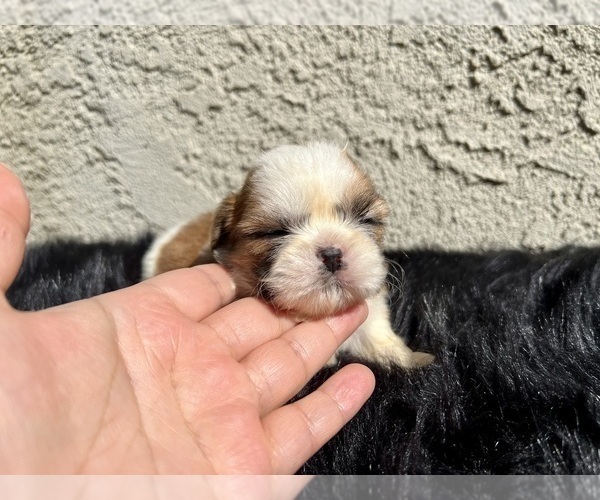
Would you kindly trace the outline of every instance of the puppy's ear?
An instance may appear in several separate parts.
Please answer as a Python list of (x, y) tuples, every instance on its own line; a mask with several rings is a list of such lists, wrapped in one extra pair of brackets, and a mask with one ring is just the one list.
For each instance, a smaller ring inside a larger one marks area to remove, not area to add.
[(225, 249), (229, 246), (230, 242), (231, 233), (234, 226), (234, 219), (237, 197), (239, 195), (233, 194), (223, 200), (217, 209), (215, 215), (212, 228), (211, 241), (211, 250)]
[(233, 243), (233, 232), (241, 217), (245, 206), (250, 198), (250, 194), (253, 188), (253, 177), (256, 169), (252, 169), (248, 174), (241, 190), (237, 193), (230, 195), (222, 201), (216, 211), (212, 229), (211, 249), (214, 251), (227, 251)]

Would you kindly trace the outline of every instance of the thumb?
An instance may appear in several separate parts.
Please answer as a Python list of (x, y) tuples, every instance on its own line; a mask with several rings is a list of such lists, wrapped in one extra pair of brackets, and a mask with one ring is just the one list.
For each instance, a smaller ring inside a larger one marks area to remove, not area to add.
[(25, 248), (25, 239), (30, 225), (30, 206), (24, 189), (18, 178), (5, 166), (0, 163), (0, 292), (4, 294), (15, 278), (23, 259)]

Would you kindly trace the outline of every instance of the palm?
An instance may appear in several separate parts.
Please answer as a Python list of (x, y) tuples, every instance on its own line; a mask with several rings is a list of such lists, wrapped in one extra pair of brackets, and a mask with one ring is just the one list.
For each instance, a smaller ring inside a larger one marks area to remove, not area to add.
[[(169, 298), (169, 285), (174, 282), (198, 279), (198, 270), (184, 270), (161, 280), (93, 299), (35, 313), (24, 314), (11, 311), (8, 333), (0, 337), (6, 342), (18, 344), (10, 331), (32, 331), (35, 348), (23, 353), (27, 361), (5, 365), (7, 371), (20, 372), (20, 379), (32, 380), (25, 392), (5, 384), (4, 391), (18, 398), (11, 411), (15, 422), (27, 422), (28, 415), (38, 416), (22, 433), (18, 448), (33, 459), (28, 463), (4, 463), (4, 470), (45, 472), (144, 472), (263, 473), (294, 472), (328, 435), (315, 434), (310, 425), (310, 413), (315, 411), (314, 404), (335, 406), (331, 421), (340, 427), (354, 410), (338, 406), (326, 387), (303, 407), (299, 404), (276, 410), (304, 384), (307, 378), (326, 360), (339, 341), (330, 328), (308, 347), (301, 347), (300, 338), (308, 334), (286, 319), (275, 316), (266, 305), (247, 298), (228, 306), (253, 315), (262, 330), (261, 338), (245, 324), (223, 321), (229, 313), (239, 312), (222, 309), (202, 322), (197, 320), (229, 299), (224, 292), (213, 295), (213, 303)], [(284, 370), (297, 365), (296, 376), (273, 383)], [(54, 444), (40, 454), (39, 443), (47, 439), (52, 431)], [(345, 375), (361, 381), (360, 367), (354, 366)], [(58, 429), (41, 426), (39, 422), (61, 422)]]

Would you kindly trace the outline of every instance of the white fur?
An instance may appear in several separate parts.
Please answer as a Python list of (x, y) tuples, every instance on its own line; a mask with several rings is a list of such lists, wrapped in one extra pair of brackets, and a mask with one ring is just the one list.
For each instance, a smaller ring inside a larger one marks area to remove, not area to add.
[(305, 146), (280, 146), (262, 155), (254, 179), (256, 186), (266, 210), (273, 211), (282, 215), (291, 217), (310, 212), (312, 203), (316, 196), (327, 197), (333, 203), (339, 203), (358, 174), (354, 170), (350, 160), (344, 155), (339, 147), (326, 142), (312, 142)]
[(170, 243), (183, 227), (187, 225), (187, 222), (183, 222), (161, 234), (152, 244), (142, 259), (142, 279), (144, 280), (156, 275), (158, 271), (157, 265), (161, 253), (166, 245)]
[[(273, 294), (275, 304), (281, 308), (294, 309), (300, 303), (314, 302), (312, 309), (318, 310), (319, 306), (328, 311), (335, 311), (365, 298), (373, 296), (382, 288), (386, 275), (386, 267), (377, 244), (357, 225), (334, 219), (327, 220), (311, 218), (307, 224), (294, 231), (279, 251), (266, 281)], [(341, 249), (346, 267), (332, 274), (325, 270), (317, 254), (318, 248), (335, 247)]]

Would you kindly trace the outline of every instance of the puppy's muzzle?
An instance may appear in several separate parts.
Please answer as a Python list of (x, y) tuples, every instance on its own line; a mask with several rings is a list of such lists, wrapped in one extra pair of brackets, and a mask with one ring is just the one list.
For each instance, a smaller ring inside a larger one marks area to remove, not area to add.
[(332, 274), (344, 267), (343, 254), (340, 248), (334, 247), (328, 247), (318, 251), (317, 254), (318, 257), (322, 262), (327, 270)]

